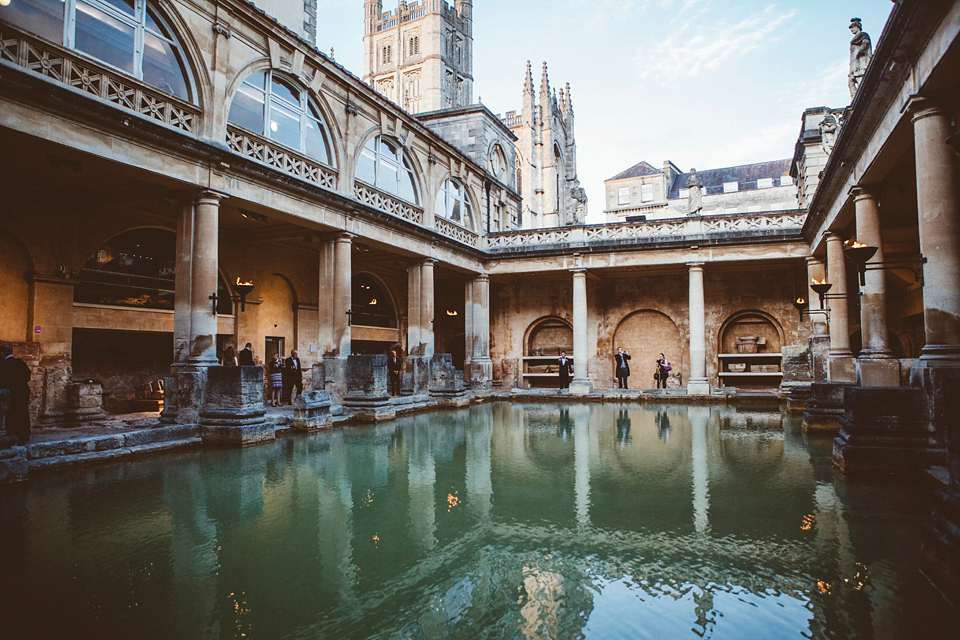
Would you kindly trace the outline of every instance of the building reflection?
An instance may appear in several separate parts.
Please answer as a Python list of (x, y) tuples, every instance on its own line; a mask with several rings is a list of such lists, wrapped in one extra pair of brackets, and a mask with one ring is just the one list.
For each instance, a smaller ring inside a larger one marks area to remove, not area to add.
[[(776, 413), (731, 408), (593, 405), (525, 405), (501, 403), (440, 414), (414, 416), (373, 428), (345, 429), (238, 451), (212, 451), (38, 480), (22, 500), (0, 501), (4, 521), (15, 523), (7, 536), (33, 567), (20, 600), (35, 599), (55, 585), (82, 583), (84, 594), (60, 598), (61, 613), (44, 621), (52, 632), (58, 624), (122, 625), (126, 635), (154, 635), (159, 627), (174, 637), (247, 635), (253, 637), (470, 634), (508, 623), (510, 637), (572, 637), (590, 624), (620, 638), (631, 635), (629, 624), (645, 624), (668, 638), (670, 616), (647, 618), (645, 611), (683, 611), (702, 633), (716, 632), (737, 606), (778, 607), (784, 621), (815, 635), (842, 628), (848, 636), (902, 626), (892, 605), (909, 569), (890, 561), (889, 497), (840, 484), (822, 470), (822, 454)], [(894, 492), (895, 507), (921, 517), (924, 505), (910, 505), (903, 487)], [(611, 602), (653, 602), (624, 612)], [(892, 542), (912, 549), (908, 535)], [(109, 574), (96, 569), (103, 566), (124, 568)], [(96, 621), (90, 603), (100, 603)], [(170, 604), (151, 610), (150, 601)]]

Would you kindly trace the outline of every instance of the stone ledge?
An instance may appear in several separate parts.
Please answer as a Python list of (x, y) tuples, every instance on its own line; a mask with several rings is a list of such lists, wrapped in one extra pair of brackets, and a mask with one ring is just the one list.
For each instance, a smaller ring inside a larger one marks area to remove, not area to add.
[(185, 439), (159, 442), (137, 446), (67, 455), (28, 460), (28, 468), (30, 473), (53, 470), (88, 464), (117, 461), (122, 459), (187, 448), (201, 445), (202, 443), (199, 437)]

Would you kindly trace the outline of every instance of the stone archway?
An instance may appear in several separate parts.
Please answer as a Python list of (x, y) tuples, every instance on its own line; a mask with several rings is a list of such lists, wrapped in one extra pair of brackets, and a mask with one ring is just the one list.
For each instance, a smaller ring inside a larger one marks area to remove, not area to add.
[(653, 310), (638, 310), (626, 316), (617, 327), (609, 351), (609, 372), (600, 371), (600, 380), (613, 379), (613, 355), (618, 347), (623, 347), (631, 356), (631, 372), (630, 387), (635, 388), (651, 388), (655, 386), (653, 375), (656, 369), (656, 362), (660, 353), (664, 353), (673, 368), (668, 386), (680, 386), (687, 375), (687, 359), (685, 346), (679, 329), (674, 321), (664, 313)]
[(16, 238), (0, 230), (0, 256), (4, 256), (0, 263), (0, 289), (3, 293), (3, 304), (0, 304), (0, 342), (11, 342), (19, 343), (27, 341), (28, 329), (29, 288), (26, 277), (32, 268), (29, 255)]
[(290, 282), (284, 277), (278, 274), (272, 274), (258, 287), (262, 302), (258, 310), (259, 333), (263, 342), (260, 347), (264, 363), (275, 351), (285, 358), (296, 346), (296, 294)]
[(780, 353), (783, 342), (783, 333), (782, 328), (772, 315), (758, 310), (742, 310), (730, 316), (722, 325), (719, 336), (718, 353), (729, 354), (738, 353), (737, 343), (739, 338), (750, 338), (755, 337), (759, 339), (758, 352)]

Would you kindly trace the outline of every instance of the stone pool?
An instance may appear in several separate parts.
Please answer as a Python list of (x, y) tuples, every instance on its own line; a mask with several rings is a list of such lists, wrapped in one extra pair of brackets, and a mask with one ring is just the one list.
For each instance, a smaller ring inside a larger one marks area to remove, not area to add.
[(595, 404), (496, 404), (406, 418), (376, 427), (349, 428), (242, 450), (201, 451), (32, 478), (27, 485), (0, 487), (0, 598), (4, 638), (332, 638), (955, 638), (960, 620), (918, 574), (920, 526), (932, 509), (926, 486), (913, 481), (847, 481), (833, 474), (829, 440), (805, 440), (796, 422), (776, 412), (719, 407)]

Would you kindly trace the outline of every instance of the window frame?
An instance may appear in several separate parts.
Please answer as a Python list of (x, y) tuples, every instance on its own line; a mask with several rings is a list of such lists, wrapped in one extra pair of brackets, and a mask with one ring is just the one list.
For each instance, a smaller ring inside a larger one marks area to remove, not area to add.
[[(475, 210), (466, 185), (462, 180), (449, 175), (440, 186), (436, 202), (435, 214), (452, 223), (471, 231), (475, 231)], [(461, 203), (461, 212), (460, 220), (456, 220), (446, 215), (451, 203)], [(451, 184), (455, 189), (450, 189)]]
[[(404, 146), (400, 142), (381, 135), (374, 135), (364, 145), (357, 160), (358, 166), (366, 158), (373, 161), (374, 169), (374, 180), (373, 184), (359, 177), (359, 170), (355, 171), (355, 180), (359, 181), (383, 192), (416, 206), (421, 206), (420, 202), (421, 198), (415, 171)], [(384, 187), (381, 178), (381, 168), (384, 166), (395, 170), (398, 177), (398, 188), (395, 192)], [(413, 195), (413, 200), (408, 199), (401, 195), (399, 177), (405, 173), (409, 179)], [(397, 162), (381, 152), (383, 144), (397, 147), (393, 153), (398, 157)], [(375, 150), (370, 150), (372, 144)]]

